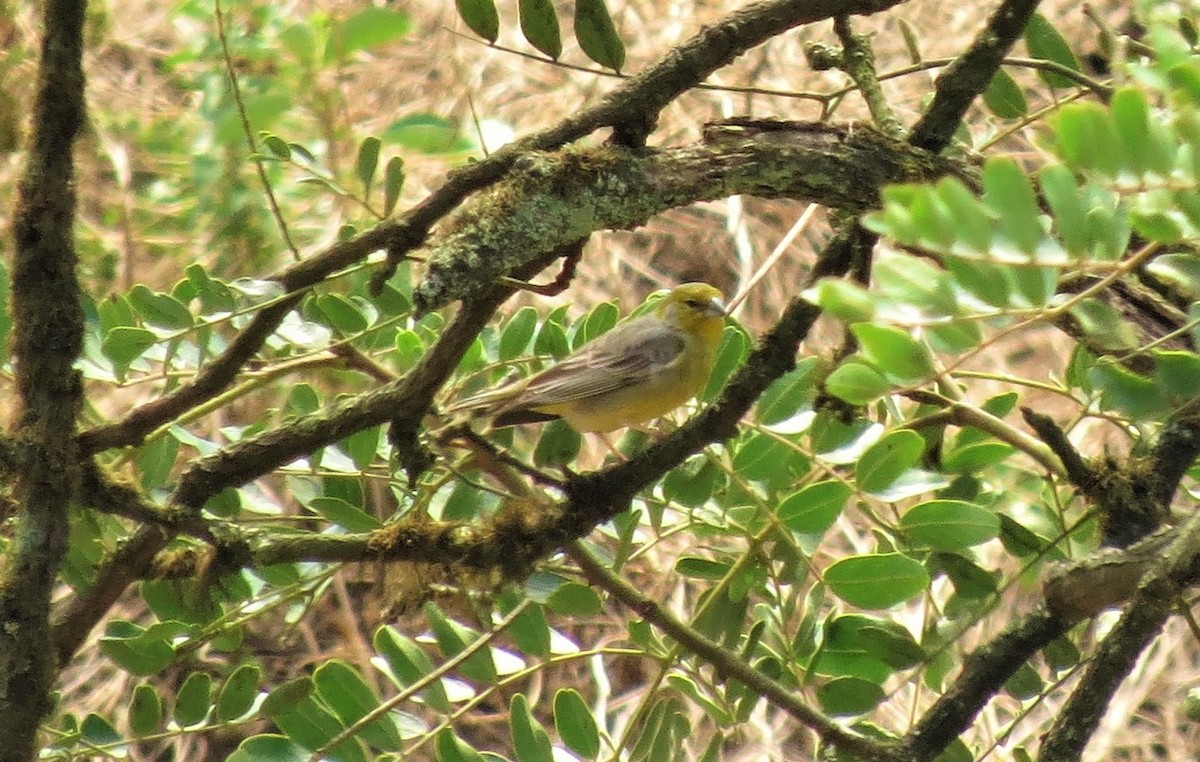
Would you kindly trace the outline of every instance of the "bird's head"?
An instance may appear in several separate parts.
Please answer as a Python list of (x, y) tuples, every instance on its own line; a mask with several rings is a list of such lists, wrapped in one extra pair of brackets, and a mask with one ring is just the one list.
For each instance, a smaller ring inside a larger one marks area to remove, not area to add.
[(659, 313), (665, 320), (686, 332), (714, 332), (719, 335), (726, 312), (726, 308), (720, 290), (706, 283), (695, 282), (682, 284), (674, 288), (662, 299), (657, 308)]

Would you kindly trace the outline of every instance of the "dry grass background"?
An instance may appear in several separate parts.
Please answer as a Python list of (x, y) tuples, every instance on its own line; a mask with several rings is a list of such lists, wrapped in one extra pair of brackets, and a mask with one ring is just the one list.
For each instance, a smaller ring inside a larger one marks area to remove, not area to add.
[[(114, 0), (97, 6), (88, 60), (92, 129), (80, 147), (81, 226), (93, 243), (84, 251), (110, 256), (112, 277), (102, 277), (96, 261), (86, 263), (99, 290), (139, 281), (163, 290), (175, 282), (188, 261), (216, 264), (222, 252), (210, 250), (206, 237), (158, 236), (150, 226), (138, 227), (132, 177), (137, 171), (188, 171), (130, 139), (129, 123), (188, 117), (198, 98), (159, 66), (164, 56), (191, 43), (202, 21), (179, 18), (171, 5), (150, 0)], [(344, 95), (337, 119), (346, 130), (331, 143), (329, 166), (345, 173), (357, 137), (379, 133), (402, 114), (434, 112), (473, 132), (476, 118), (521, 135), (548, 125), (606, 92), (616, 81), (609, 75), (557, 65), (488, 47), (464, 32), (451, 0), (402, 3), (414, 26), (407, 40), (360, 57), (325, 85)], [(572, 288), (558, 298), (521, 297), (543, 311), (567, 302), (577, 310), (614, 297), (628, 310), (654, 289), (691, 279), (709, 280), (733, 295), (805, 210), (800, 202), (732, 199), (672, 211), (639, 230), (594, 235)], [(1178, 621), (1163, 634), (1118, 695), (1088, 756), (1093, 760), (1195, 760), (1200, 733), (1178, 713), (1184, 691), (1200, 682), (1200, 648)], [(269, 677), (280, 681), (328, 657), (347, 658), (371, 676), (369, 638), (376, 621), (364, 615), (354, 572), (338, 578), (320, 611), (289, 631), (251, 633)], [(903, 22), (914, 28), (925, 60), (953, 56), (968, 43), (992, 5), (918, 0), (853, 25), (872, 36), (881, 73), (911, 63), (900, 29)], [(609, 0), (620, 32), (628, 47), (627, 71), (635, 72), (699, 29), (746, 3), (732, 0)], [(840, 72), (811, 72), (802, 53), (806, 41), (836, 42), (828, 22), (796, 30), (751, 52), (709, 80), (713, 85), (825, 94), (847, 85)], [(650, 142), (667, 145), (697, 140), (704, 122), (734, 115), (805, 120), (820, 118), (820, 104), (812, 99), (714, 89), (692, 91), (667, 107)], [(801, 282), (828, 231), (820, 215), (750, 295), (740, 317), (754, 333), (768, 325)], [(63, 699), (73, 712), (121, 713), (134, 682), (89, 648), (62, 680)], [(1069, 342), (1047, 329), (997, 346), (980, 366), (1040, 378), (1062, 371)], [(640, 585), (680, 612), (690, 611), (701, 589), (671, 572), (675, 555), (698, 542), (678, 533), (630, 566)], [(1054, 715), (1057, 697), (1034, 707), (1012, 735), (1003, 735), (1021, 705), (1002, 696), (982, 714), (969, 739), (1002, 744), (987, 758), (1004, 760), (1011, 745), (1036, 745), (1037, 719)], [(795, 725), (759, 707), (748, 726), (742, 749), (727, 760), (804, 759)], [(132, 754), (142, 759), (220, 759), (237, 739), (182, 736)], [(316, 202), (296, 221), (303, 250), (314, 250), (327, 243), (352, 209)], [(911, 125), (930, 92), (935, 70), (887, 80), (884, 88), (899, 118)], [(642, 662), (616, 660), (608, 666), (612, 712), (636, 705), (650, 667)], [(505, 708), (495, 705), (468, 718), (459, 731), (482, 747), (506, 748)], [(410, 156), (403, 204), (416, 201), (438, 185), (448, 163), (441, 157)], [(1088, 48), (1095, 37), (1079, 2), (1054, 2), (1043, 11)], [(349, 14), (363, 5), (349, 0), (303, 0), (285, 3), (275, 11), (299, 20), (313, 13)], [(569, 626), (580, 642), (607, 642), (624, 637), (622, 614)], [(1015, 592), (963, 646), (984, 640), (1025, 604), (1028, 589)], [(22, 107), (28, 104), (13, 84), (32, 75), (33, 61), (13, 61), (0, 49), (1, 81)], [(0, 39), (35, 39), (34, 9), (20, 8), (0, 28)], [(596, 675), (581, 667), (543, 672), (543, 697), (560, 684), (587, 686)], [(502, 0), (500, 45), (531, 51), (519, 36), (515, 0)], [(1014, 131), (1000, 145), (1015, 155), (1035, 153), (1036, 125)], [(851, 94), (832, 117), (839, 122), (865, 119), (862, 100)], [(849, 546), (869, 546), (866, 530), (844, 519), (836, 529)], [(0, 156), (0, 189), (10, 197), (18, 156)], [(973, 110), (970, 130), (985, 137), (1006, 127)], [(1015, 73), (1035, 103), (1051, 97), (1026, 71)], [(563, 62), (590, 67), (565, 29)], [(837, 329), (829, 327), (812, 341), (809, 351), (828, 351)], [(124, 618), (147, 616), (136, 596), (122, 602)], [(1099, 429), (1086, 434), (1085, 449), (1098, 451), (1109, 434)], [(246, 11), (230, 2), (231, 30), (245, 29)], [(1113, 2), (1101, 13), (1120, 25), (1125, 11)], [(929, 698), (910, 696), (891, 705), (906, 709)], [(178, 684), (187, 670), (162, 676), (165, 685)], [(909, 717), (885, 717), (891, 726), (904, 727)]]

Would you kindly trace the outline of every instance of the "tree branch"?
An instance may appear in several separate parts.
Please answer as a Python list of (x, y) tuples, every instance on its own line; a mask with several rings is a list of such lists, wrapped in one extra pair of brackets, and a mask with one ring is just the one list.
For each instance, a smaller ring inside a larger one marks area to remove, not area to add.
[(588, 579), (613, 595), (638, 616), (655, 625), (687, 650), (710, 664), (723, 678), (738, 680), (815, 732), (823, 741), (864, 760), (882, 760), (888, 758), (889, 749), (882, 744), (846, 729), (798, 699), (793, 691), (765, 675), (734, 654), (686, 624), (598, 561), (580, 542), (568, 547), (568, 554), (580, 567)]
[(598, 230), (636, 228), (667, 209), (740, 193), (765, 198), (795, 198), (854, 213), (877, 208), (883, 185), (899, 182), (921, 182), (952, 174), (973, 185), (974, 171), (961, 163), (943, 159), (864, 126), (846, 127), (764, 120), (735, 120), (708, 126), (703, 142), (683, 147), (636, 151), (614, 147), (564, 149), (553, 154), (527, 153), (505, 180), (471, 201), (450, 224), (448, 232), (433, 244), (426, 276), (413, 293), (418, 315), (456, 300), (477, 298), (495, 279), (526, 263), (538, 252), (569, 243)]
[(955, 683), (928, 710), (902, 741), (903, 752), (895, 757), (910, 762), (926, 762), (934, 759), (967, 728), (984, 705), (1006, 681), (1036, 652), (1066, 632), (1071, 625), (1040, 607), (1024, 617), (988, 643), (978, 648), (965, 658)]
[(936, 91), (932, 103), (911, 131), (909, 140), (912, 145), (934, 152), (940, 152), (948, 145), (969, 107), (980, 94), (986, 90), (1006, 54), (1020, 36), (1038, 4), (1038, 0), (1005, 0), (997, 8), (970, 47), (939, 75), (935, 83)]
[(73, 142), (84, 121), (83, 26), (86, 3), (79, 0), (47, 0), (43, 7), (43, 33), (29, 148), (18, 187), (14, 221), (15, 252), (12, 277), (13, 351), (17, 392), (16, 437), (23, 447), (15, 464), (14, 495), (23, 512), (0, 581), (0, 738), (4, 739), (0, 760), (33, 759), (38, 726), (44, 714), (53, 707), (48, 695), (58, 668), (54, 651), (45, 647), (50, 637), (50, 600), (69, 535), (68, 508), (79, 492), (79, 469), (75, 432), (83, 395), (80, 375), (72, 366), (82, 348), (84, 323), (73, 236), (75, 213)]
[(704, 29), (642, 72), (629, 79), (593, 105), (547, 129), (511, 143), (482, 160), (450, 172), (442, 186), (398, 218), (384, 222), (349, 241), (338, 244), (273, 276), (290, 296), (257, 313), (220, 356), (200, 371), (197, 377), (174, 392), (136, 408), (120, 421), (88, 430), (81, 435), (81, 447), (85, 455), (114, 447), (137, 445), (150, 432), (225, 388), (301, 299), (301, 291), (378, 250), (388, 251), (388, 261), (371, 279), (377, 291), (407, 253), (421, 244), (434, 224), (460, 204), (470, 194), (500, 179), (515, 161), (531, 151), (551, 150), (602, 128), (643, 120), (749, 49), (791, 28), (840, 15), (877, 13), (904, 0), (767, 0), (747, 7)]
[(1172, 541), (1165, 554), (1143, 580), (1125, 612), (1088, 662), (1078, 684), (1046, 734), (1039, 755), (1040, 762), (1063, 762), (1078, 760), (1108, 706), (1115, 691), (1132, 669), (1137, 659), (1161, 629), (1178, 602), (1200, 559), (1200, 512), (1194, 512)]

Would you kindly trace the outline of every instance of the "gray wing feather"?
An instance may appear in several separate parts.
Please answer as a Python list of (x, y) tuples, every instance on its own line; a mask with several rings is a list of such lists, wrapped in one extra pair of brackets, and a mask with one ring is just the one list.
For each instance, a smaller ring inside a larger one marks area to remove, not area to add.
[[(647, 320), (637, 319), (589, 343), (586, 347), (531, 379), (520, 398), (520, 407), (526, 409), (563, 403), (600, 395), (623, 388), (634, 382), (645, 379), (648, 373), (666, 368), (679, 357), (685, 346), (684, 338), (675, 330), (656, 319)], [(592, 372), (579, 373), (584, 367)]]

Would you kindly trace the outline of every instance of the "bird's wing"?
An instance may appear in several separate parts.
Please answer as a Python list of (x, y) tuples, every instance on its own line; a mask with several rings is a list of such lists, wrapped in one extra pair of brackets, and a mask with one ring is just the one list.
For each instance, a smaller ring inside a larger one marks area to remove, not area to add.
[(522, 393), (516, 396), (505, 406), (508, 410), (533, 409), (585, 399), (621, 389), (645, 380), (652, 374), (667, 367), (678, 358), (685, 348), (685, 341), (680, 332), (653, 316), (646, 316), (629, 322), (598, 338), (557, 364), (529, 379)]

